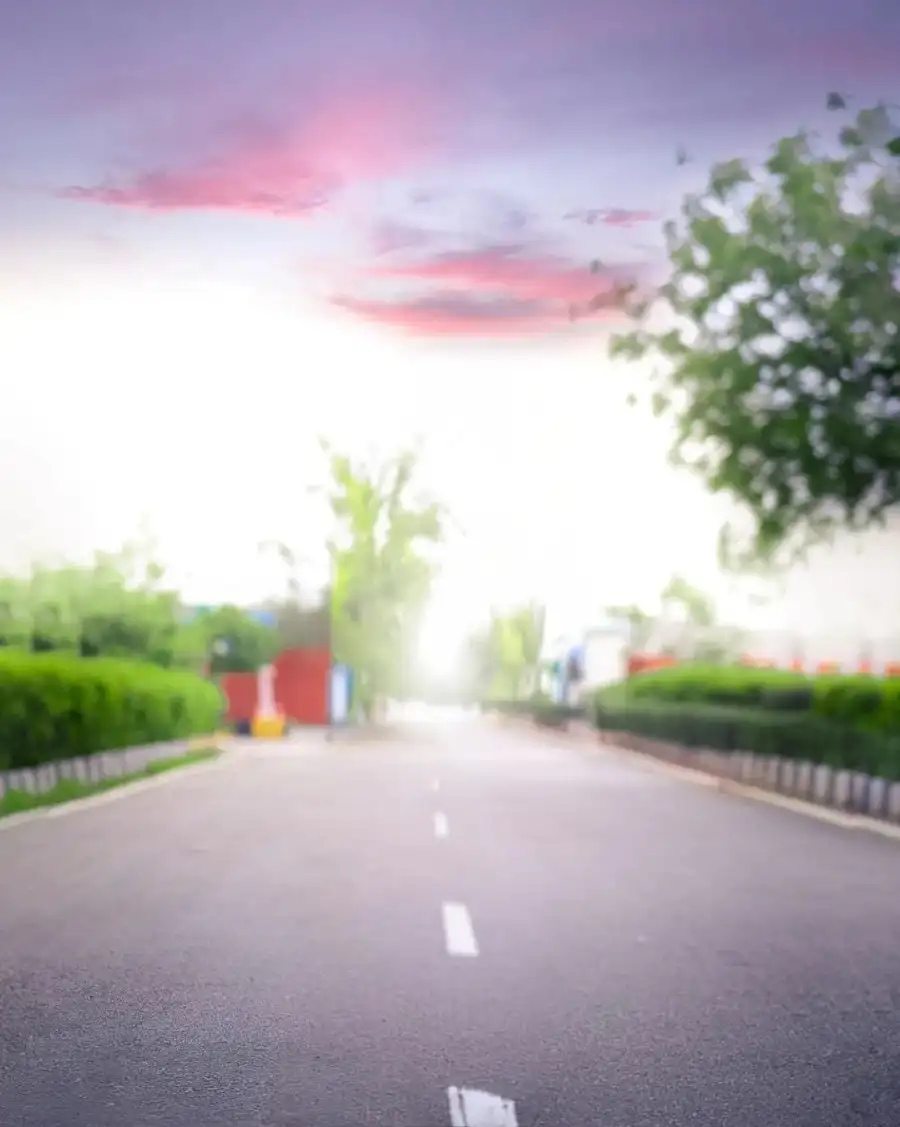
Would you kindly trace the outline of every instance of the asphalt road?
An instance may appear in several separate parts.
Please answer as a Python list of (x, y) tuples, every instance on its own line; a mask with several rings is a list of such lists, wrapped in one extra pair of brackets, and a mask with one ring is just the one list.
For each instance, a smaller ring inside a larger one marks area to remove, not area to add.
[(827, 825), (784, 810), (708, 791), (605, 752), (581, 750), (469, 720), (419, 729), (402, 739), (328, 745), (315, 739), (237, 750), (216, 764), (109, 803), (0, 829), (0, 1124), (23, 1127), (437, 1127), (464, 1123), (487, 1127), (844, 1127), (900, 1124), (900, 843)]

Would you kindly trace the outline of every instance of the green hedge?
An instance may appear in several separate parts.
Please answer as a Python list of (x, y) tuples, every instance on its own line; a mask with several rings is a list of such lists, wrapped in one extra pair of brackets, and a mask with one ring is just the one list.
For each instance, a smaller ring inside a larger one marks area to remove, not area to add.
[(740, 751), (829, 765), (892, 779), (900, 779), (900, 732), (868, 731), (842, 723), (833, 722), (812, 713), (782, 712), (687, 703), (663, 704), (637, 701), (630, 705), (607, 706), (599, 701), (594, 716), (597, 727), (610, 731), (626, 732), (662, 741), (729, 752)]
[(212, 732), (220, 724), (225, 705), (218, 687), (192, 674), (134, 662), (9, 651), (0, 654), (0, 769), (31, 767), (50, 761)]
[(779, 713), (811, 714), (826, 720), (873, 732), (900, 732), (900, 680), (858, 674), (811, 676), (788, 671), (693, 664), (686, 664), (636, 675), (622, 684), (600, 692), (597, 699), (618, 704), (644, 702), (675, 704), (704, 704)]

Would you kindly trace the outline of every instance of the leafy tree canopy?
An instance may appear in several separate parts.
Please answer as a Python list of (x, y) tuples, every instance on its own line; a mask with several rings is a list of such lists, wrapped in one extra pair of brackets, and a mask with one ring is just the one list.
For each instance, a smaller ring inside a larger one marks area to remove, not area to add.
[(203, 651), (209, 655), (209, 671), (215, 675), (227, 672), (253, 672), (272, 661), (281, 648), (278, 630), (255, 619), (246, 611), (234, 605), (227, 604), (202, 612), (190, 627), (195, 631)]
[(106, 656), (142, 660), (165, 666), (179, 666), (200, 670), (210, 663), (213, 672), (255, 669), (272, 658), (279, 647), (277, 633), (231, 605), (204, 612), (187, 622), (180, 594), (164, 585), (165, 572), (145, 546), (129, 544), (117, 553), (97, 552), (90, 564), (83, 566), (67, 563), (35, 565), (28, 575), (0, 576), (0, 644), (39, 651), (68, 651), (86, 657)]
[(418, 460), (415, 451), (404, 451), (373, 466), (357, 462), (325, 445), (330, 474), (329, 503), (337, 529), (329, 547), (332, 563), (332, 619), (334, 654), (353, 668), (357, 701), (368, 714), (377, 700), (403, 691), (422, 617), (437, 569), (431, 549), (443, 540), (447, 514), (439, 504), (416, 494)]
[(713, 167), (706, 190), (685, 198), (680, 219), (665, 226), (672, 274), (654, 295), (630, 298), (637, 327), (613, 341), (612, 355), (634, 360), (652, 358), (658, 362), (652, 381), (652, 407), (677, 425), (672, 458), (697, 470), (712, 490), (732, 495), (753, 519), (748, 558), (771, 559), (780, 547), (794, 550), (843, 528), (859, 529), (879, 520), (900, 501), (900, 132), (885, 104), (848, 116), (845, 98), (832, 94), (827, 106), (847, 119), (834, 145), (803, 132), (779, 140), (760, 169), (734, 159)]
[(194, 664), (202, 660), (181, 628), (181, 605), (178, 593), (163, 587), (164, 571), (139, 545), (127, 545), (118, 553), (97, 552), (91, 565), (81, 566), (65, 563), (35, 566), (28, 575), (0, 577), (0, 644), (29, 648), (37, 651), (66, 650), (88, 656), (137, 657), (164, 665)]
[(494, 610), (488, 623), (468, 639), (467, 650), (468, 679), (476, 699), (492, 697), (515, 699), (536, 688), (540, 661), (543, 648), (546, 616), (545, 609), (540, 603), (532, 602), (504, 611)]

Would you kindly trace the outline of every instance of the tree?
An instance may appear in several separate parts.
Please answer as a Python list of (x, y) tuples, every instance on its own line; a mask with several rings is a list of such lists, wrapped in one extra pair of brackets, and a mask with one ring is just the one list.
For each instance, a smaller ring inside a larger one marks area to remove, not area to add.
[(673, 611), (680, 620), (676, 634), (663, 643), (662, 652), (677, 653), (692, 660), (715, 662), (729, 660), (738, 654), (742, 638), (740, 631), (721, 626), (717, 621), (715, 606), (711, 598), (680, 575), (673, 575), (661, 591), (656, 611), (650, 612), (636, 605), (607, 607), (606, 613), (609, 617), (623, 619), (629, 622), (631, 629), (628, 648), (633, 653), (645, 649), (654, 634), (654, 628), (658, 620), (670, 617)]
[(427, 550), (442, 540), (447, 515), (438, 503), (416, 496), (414, 490), (418, 462), (415, 452), (404, 451), (375, 465), (360, 464), (322, 444), (328, 458), (330, 475), (329, 504), (338, 530), (329, 544), (332, 566), (331, 614), (335, 657), (353, 667), (356, 702), (368, 716), (385, 696), (401, 692), (423, 613), (437, 567)]
[(106, 656), (144, 660), (165, 666), (179, 665), (200, 669), (206, 654), (204, 643), (183, 622), (183, 610), (179, 593), (163, 586), (164, 570), (153, 558), (146, 545), (127, 544), (117, 553), (97, 552), (89, 565), (82, 566), (66, 563), (35, 565), (28, 575), (0, 577), (0, 645), (25, 648), (35, 651), (67, 651), (87, 657)]
[(127, 545), (118, 553), (97, 552), (91, 565), (81, 566), (64, 563), (37, 565), (25, 576), (6, 576), (0, 579), (0, 644), (27, 648), (37, 651), (66, 650), (86, 656), (104, 655), (141, 658), (165, 665), (175, 662), (180, 630), (181, 605), (178, 593), (162, 588), (163, 570), (135, 545)]
[(54, 573), (53, 583), (60, 589), (71, 592), (71, 607), (77, 622), (79, 652), (84, 656), (110, 656), (142, 659), (166, 666), (199, 664), (203, 655), (192, 648), (182, 626), (182, 604), (178, 592), (163, 586), (164, 569), (153, 557), (148, 545), (127, 544), (117, 553), (96, 553), (91, 568), (65, 567)]
[[(761, 169), (753, 171), (740, 159), (714, 166), (706, 190), (685, 198), (680, 221), (665, 226), (672, 276), (658, 292), (628, 299), (637, 327), (613, 341), (613, 356), (661, 361), (652, 379), (654, 411), (670, 416), (677, 426), (672, 458), (697, 470), (712, 490), (731, 495), (753, 519), (748, 554), (766, 560), (783, 546), (792, 552), (843, 527), (858, 529), (880, 519), (900, 500), (900, 141), (888, 106), (881, 104), (850, 119), (832, 147), (803, 132), (778, 140)], [(847, 110), (844, 98), (832, 94), (827, 105), (837, 113)]]
[(663, 610), (674, 609), (680, 611), (686, 622), (695, 627), (711, 627), (715, 621), (715, 610), (711, 599), (681, 576), (673, 575), (661, 593), (660, 600)]
[(210, 671), (213, 675), (228, 672), (252, 672), (269, 663), (281, 649), (277, 630), (253, 618), (245, 611), (233, 605), (227, 604), (200, 614), (192, 625), (202, 643), (204, 651), (209, 657)]
[(516, 699), (537, 688), (541, 655), (543, 648), (546, 614), (543, 605), (533, 602), (515, 607), (504, 613), (497, 610), (492, 611), (490, 621), (480, 630), (471, 635), (467, 644), (468, 661), (471, 681), (477, 686), (475, 696), (482, 699), (490, 697)]

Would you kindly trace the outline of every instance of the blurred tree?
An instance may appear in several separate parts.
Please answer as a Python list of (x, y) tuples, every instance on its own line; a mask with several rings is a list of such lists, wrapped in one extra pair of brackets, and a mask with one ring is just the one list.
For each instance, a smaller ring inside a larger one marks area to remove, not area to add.
[(211, 673), (215, 675), (227, 672), (252, 672), (271, 662), (281, 648), (277, 630), (255, 619), (246, 611), (233, 605), (227, 604), (201, 613), (191, 625), (202, 643), (204, 651), (209, 657)]
[(183, 613), (179, 594), (162, 586), (164, 572), (144, 545), (126, 544), (119, 553), (97, 552), (91, 564), (82, 566), (65, 563), (34, 565), (29, 575), (0, 577), (0, 644), (42, 651), (72, 651), (87, 657), (106, 656), (140, 659), (166, 666), (178, 664), (200, 668), (204, 655), (202, 644), (193, 644), (191, 633), (182, 625)]
[[(754, 520), (747, 544), (731, 546), (737, 554), (766, 560), (783, 547), (790, 554), (842, 527), (860, 528), (878, 520), (900, 502), (900, 133), (886, 105), (880, 104), (849, 119), (831, 148), (803, 132), (779, 140), (761, 169), (752, 171), (741, 159), (714, 166), (706, 191), (685, 197), (680, 222), (665, 227), (672, 275), (659, 292), (628, 298), (638, 327), (613, 341), (612, 355), (634, 360), (654, 358), (662, 362), (654, 375), (653, 408), (676, 422), (673, 458), (699, 472), (713, 491), (730, 494)], [(827, 104), (837, 114), (847, 110), (846, 100), (835, 93)]]
[(700, 627), (711, 627), (715, 621), (715, 609), (711, 599), (698, 588), (692, 585), (680, 575), (673, 575), (664, 588), (660, 596), (660, 602), (664, 613), (673, 610), (690, 625)]
[(496, 698), (515, 699), (539, 689), (540, 662), (543, 649), (546, 615), (544, 606), (534, 601), (503, 612), (492, 610), (490, 621), (481, 629), (470, 636), (467, 646), (470, 677), (476, 688), (476, 699)]
[(353, 668), (355, 701), (368, 717), (385, 697), (403, 691), (416, 636), (437, 568), (429, 550), (442, 541), (447, 515), (437, 502), (414, 495), (418, 462), (415, 452), (404, 451), (373, 466), (355, 462), (323, 443), (330, 471), (329, 505), (337, 527), (335, 538), (328, 544), (332, 563), (332, 623), (334, 656)]

